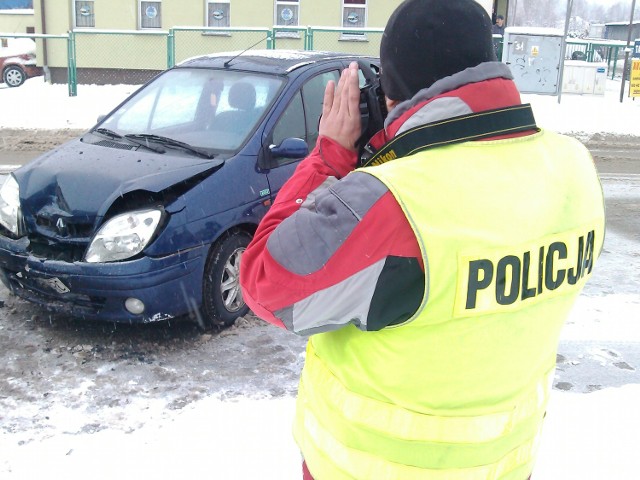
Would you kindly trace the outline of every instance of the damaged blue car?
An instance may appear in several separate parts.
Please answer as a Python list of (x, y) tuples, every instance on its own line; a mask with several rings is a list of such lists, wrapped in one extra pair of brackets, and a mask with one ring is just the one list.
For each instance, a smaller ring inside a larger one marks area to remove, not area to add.
[(334, 53), (271, 50), (196, 57), (164, 72), (139, 89), (82, 136), (55, 149), (12, 172), (0, 189), (0, 278), (13, 294), (57, 312), (87, 319), (113, 322), (146, 323), (181, 317), (194, 319), (203, 326), (229, 325), (248, 312), (238, 282), (240, 259), (256, 228), (285, 181), (316, 142), (326, 82), (337, 79), (351, 61), (359, 61), (362, 86), (378, 75), (378, 59)]

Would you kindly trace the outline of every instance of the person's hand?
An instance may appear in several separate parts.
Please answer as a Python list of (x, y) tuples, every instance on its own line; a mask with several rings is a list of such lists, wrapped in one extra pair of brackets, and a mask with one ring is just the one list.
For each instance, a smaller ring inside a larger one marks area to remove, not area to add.
[(349, 150), (355, 150), (355, 144), (361, 133), (361, 119), (359, 105), (360, 94), (357, 62), (353, 62), (342, 73), (336, 89), (334, 81), (329, 81), (325, 90), (322, 115), (319, 126), (319, 134), (326, 137), (330, 138)]

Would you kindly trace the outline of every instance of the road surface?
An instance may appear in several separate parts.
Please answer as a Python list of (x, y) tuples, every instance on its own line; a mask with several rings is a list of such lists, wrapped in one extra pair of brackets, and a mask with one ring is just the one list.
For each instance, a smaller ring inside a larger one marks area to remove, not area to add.
[[(0, 285), (0, 432), (10, 434), (19, 442), (37, 441), (56, 431), (63, 413), (76, 421), (66, 428), (72, 433), (93, 432), (109, 429), (131, 432), (166, 411), (177, 410), (206, 397), (217, 396), (224, 399), (251, 395), (277, 397), (294, 395), (304, 357), (305, 340), (264, 323), (249, 315), (237, 322), (236, 326), (220, 332), (202, 332), (187, 321), (135, 326), (90, 323), (50, 314), (11, 295)], [(640, 382), (640, 339), (636, 334), (626, 338), (603, 335), (584, 337), (570, 335), (560, 341), (554, 386), (556, 390), (586, 393), (605, 388)], [(608, 241), (618, 237), (630, 252), (640, 252), (640, 142), (632, 147), (610, 139), (591, 147), (602, 181), (607, 205)], [(615, 245), (599, 265), (605, 267), (587, 284), (585, 300), (598, 302), (600, 292), (620, 292), (623, 297), (637, 299), (640, 276), (640, 256), (632, 254), (623, 274), (616, 268), (621, 262), (606, 264), (617, 253)], [(56, 146), (43, 141), (45, 134), (34, 134), (17, 142), (20, 146), (38, 144), (36, 149), (0, 148), (0, 163), (6, 172), (42, 152), (42, 146)], [(581, 333), (584, 327), (577, 317), (573, 331)], [(0, 147), (3, 143), (0, 129)]]

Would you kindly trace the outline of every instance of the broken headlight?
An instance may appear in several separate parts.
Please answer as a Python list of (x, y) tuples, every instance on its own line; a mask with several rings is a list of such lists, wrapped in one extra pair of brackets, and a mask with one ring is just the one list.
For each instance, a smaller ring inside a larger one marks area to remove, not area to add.
[(152, 240), (163, 215), (163, 211), (159, 209), (146, 209), (118, 215), (107, 221), (97, 232), (91, 242), (85, 256), (85, 261), (93, 263), (123, 260), (134, 256), (141, 252)]
[(7, 229), (16, 236), (20, 235), (21, 213), (19, 195), (19, 186), (14, 176), (10, 174), (0, 188), (0, 223)]

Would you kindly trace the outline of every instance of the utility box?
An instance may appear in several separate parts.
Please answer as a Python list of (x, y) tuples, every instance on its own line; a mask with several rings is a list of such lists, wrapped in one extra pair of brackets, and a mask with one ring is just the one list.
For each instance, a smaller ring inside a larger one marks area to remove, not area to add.
[(562, 92), (566, 93), (594, 95), (605, 95), (606, 79), (607, 63), (592, 63), (584, 61), (570, 60), (564, 61), (564, 68), (562, 86)]
[(563, 56), (562, 46), (564, 33), (558, 29), (522, 27), (507, 27), (505, 30), (502, 57), (502, 61), (510, 67), (516, 84), (521, 93), (528, 93), (558, 95), (560, 89), (560, 67)]

